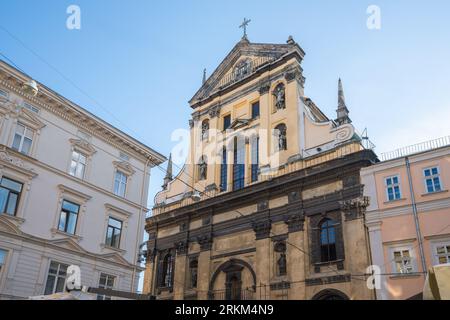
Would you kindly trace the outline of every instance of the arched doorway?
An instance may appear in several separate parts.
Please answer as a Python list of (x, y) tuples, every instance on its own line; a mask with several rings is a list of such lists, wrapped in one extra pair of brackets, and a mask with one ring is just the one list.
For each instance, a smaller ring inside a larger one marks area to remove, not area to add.
[(315, 295), (312, 299), (313, 300), (349, 300), (349, 298), (345, 294), (338, 290), (334, 289), (326, 289), (322, 291), (321, 291)]

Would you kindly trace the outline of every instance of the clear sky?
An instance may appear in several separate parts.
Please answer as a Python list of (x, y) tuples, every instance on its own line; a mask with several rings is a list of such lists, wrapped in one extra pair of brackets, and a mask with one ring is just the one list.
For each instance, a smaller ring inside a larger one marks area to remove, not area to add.
[[(187, 102), (201, 85), (203, 67), (210, 74), (243, 35), (238, 27), (245, 16), (252, 20), (248, 29), (249, 40), (253, 42), (284, 43), (291, 34), (306, 52), (303, 66), (306, 79), (305, 92), (330, 118), (334, 118), (337, 105), (337, 80), (342, 77), (348, 109), (354, 124), (360, 132), (367, 126), (370, 138), (378, 147), (374, 150), (379, 153), (450, 134), (450, 1), (373, 0), (311, 1), (294, 0), (264, 1), (209, 0), (205, 1), (101, 0), (0, 0), (0, 24), (100, 103), (108, 112), (85, 96), (48, 66), (0, 29), (0, 52), (10, 58), (31, 76), (73, 101), (164, 154), (168, 154), (176, 143), (171, 141), (171, 134), (174, 129), (187, 128), (191, 110)], [(66, 29), (67, 7), (72, 4), (78, 5), (81, 10), (81, 30)], [(381, 10), (381, 30), (369, 30), (365, 24), (369, 16), (366, 12), (369, 5), (377, 5)], [(162, 183), (163, 173), (154, 168), (151, 183), (150, 204)]]

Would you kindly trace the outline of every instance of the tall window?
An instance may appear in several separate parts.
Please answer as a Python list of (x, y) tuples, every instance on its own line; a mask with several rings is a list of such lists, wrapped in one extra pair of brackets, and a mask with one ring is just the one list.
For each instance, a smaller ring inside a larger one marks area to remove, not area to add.
[(401, 199), (400, 185), (399, 182), (399, 176), (395, 176), (387, 178), (386, 179), (386, 189), (388, 201), (392, 201), (396, 200)]
[(438, 167), (432, 167), (434, 168), (429, 168), (424, 170), (424, 174), (426, 187), (428, 193), (430, 193), (437, 192), (442, 190), (441, 185), (440, 176)]
[(325, 219), (320, 226), (320, 234), (321, 256), (321, 262), (328, 262), (336, 260), (336, 222), (330, 219)]
[(116, 219), (110, 217), (108, 221), (107, 233), (106, 238), (106, 245), (115, 248), (119, 248), (120, 244), (121, 233), (122, 227), (122, 222)]
[(59, 223), (58, 229), (63, 232), (65, 232), (71, 234), (75, 234), (78, 217), (79, 209), (80, 209), (79, 205), (73, 203), (68, 201), (64, 200), (62, 206)]
[(21, 193), (23, 186), (23, 184), (12, 180), (5, 177), (2, 177), (0, 181), (0, 207), (1, 213), (5, 213), (14, 216), (16, 213), (20, 198)]
[(172, 254), (168, 253), (164, 258), (162, 262), (161, 279), (160, 286), (163, 287), (167, 288), (171, 288), (173, 284), (174, 258)]
[(227, 176), (228, 172), (227, 156), (227, 150), (224, 146), (222, 153), (221, 173), (220, 187), (220, 191), (226, 191), (227, 189)]
[(251, 148), (252, 146), (251, 153), (251, 158), (252, 156), (251, 163), (251, 181), (254, 182), (258, 181), (259, 160), (259, 137), (254, 137), (252, 143)]
[(395, 272), (398, 273), (405, 274), (414, 272), (414, 270), (411, 257), (411, 253), (409, 249), (399, 249), (393, 251), (394, 260)]
[(224, 131), (228, 129), (230, 127), (231, 123), (231, 115), (226, 115), (225, 117), (224, 115), (223, 122), (223, 129)]
[(7, 251), (3, 250), (0, 249), (0, 276), (2, 273), (2, 271), (6, 262)]
[(275, 127), (275, 135), (277, 144), (276, 145), (276, 150), (278, 151), (287, 150), (287, 129), (285, 124), (280, 124)]
[(83, 154), (79, 152), (74, 150), (72, 154), (71, 164), (69, 174), (78, 178), (83, 179), (85, 175), (86, 166), (87, 162), (87, 157)]
[[(101, 273), (99, 281), (99, 288), (106, 289), (113, 289), (114, 287), (115, 280), (115, 276), (113, 276), (106, 274)], [(111, 296), (101, 295), (97, 295), (97, 300), (111, 300)]]
[(245, 144), (241, 141), (235, 138), (234, 145), (234, 152), (233, 175), (233, 190), (238, 190), (244, 188), (245, 180)]
[(260, 116), (260, 102), (258, 101), (256, 102), (254, 102), (251, 107), (252, 115), (252, 119), (256, 119), (257, 118)]
[(191, 288), (197, 288), (198, 270), (198, 261), (196, 260), (192, 260), (189, 265), (190, 273), (190, 284)]
[(440, 244), (435, 247), (436, 260), (438, 264), (445, 264), (450, 263), (450, 243), (445, 243), (447, 244)]
[(31, 129), (19, 123), (18, 123), (16, 127), (16, 129), (13, 141), (12, 148), (26, 155), (29, 155), (31, 151), (32, 141), (33, 141), (34, 131)]
[(120, 171), (116, 171), (115, 175), (114, 188), (114, 193), (119, 196), (124, 197), (125, 197), (126, 188), (127, 184), (127, 175)]
[(48, 295), (60, 292), (64, 292), (65, 289), (66, 273), (68, 266), (64, 264), (62, 264), (55, 262), (51, 262), (50, 267), (48, 273), (47, 281), (44, 294)]

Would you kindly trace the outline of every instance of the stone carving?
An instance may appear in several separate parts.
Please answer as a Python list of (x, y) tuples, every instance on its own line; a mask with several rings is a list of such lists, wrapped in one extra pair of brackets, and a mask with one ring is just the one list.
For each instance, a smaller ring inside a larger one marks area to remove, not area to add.
[(287, 268), (286, 253), (282, 252), (284, 253), (281, 253), (279, 258), (277, 262), (278, 268), (278, 275), (282, 276), (287, 274)]
[(264, 239), (269, 237), (270, 236), (271, 226), (271, 220), (265, 220), (267, 221), (254, 222), (252, 225), (254, 232), (255, 232), (256, 240)]
[(33, 169), (25, 164), (21, 159), (14, 157), (10, 155), (6, 152), (5, 151), (1, 151), (0, 154), (0, 160), (7, 162), (19, 168), (24, 169), (28, 171), (33, 172)]
[(210, 121), (206, 120), (202, 122), (202, 132), (201, 134), (202, 140), (208, 140), (209, 136), (209, 122)]
[(300, 200), (300, 192), (298, 191), (293, 191), (288, 194), (288, 202), (290, 203)]
[(182, 241), (175, 243), (175, 247), (178, 255), (183, 255), (187, 253), (188, 246), (186, 241)]
[(210, 235), (203, 235), (197, 237), (197, 242), (199, 243), (201, 251), (206, 251), (211, 250), (212, 244), (212, 239)]
[(269, 204), (268, 200), (264, 200), (260, 202), (258, 202), (257, 206), (257, 210), (258, 212), (261, 211), (267, 210), (269, 208)]
[(199, 180), (206, 180), (207, 178), (207, 164), (204, 157), (202, 157), (199, 164)]
[(273, 94), (275, 97), (275, 106), (277, 110), (280, 110), (285, 108), (285, 88), (283, 84), (279, 84), (275, 89), (273, 93)]
[(285, 218), (285, 222), (288, 226), (288, 232), (290, 233), (304, 230), (304, 221), (305, 221), (303, 212), (299, 213), (301, 214), (294, 214), (289, 216)]
[(218, 104), (211, 106), (209, 110), (209, 116), (212, 118), (219, 117), (221, 109), (221, 106)]

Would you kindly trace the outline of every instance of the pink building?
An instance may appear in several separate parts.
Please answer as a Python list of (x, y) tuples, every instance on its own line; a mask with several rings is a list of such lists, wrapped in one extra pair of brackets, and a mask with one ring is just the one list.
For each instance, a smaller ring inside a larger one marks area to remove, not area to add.
[(364, 195), (370, 197), (370, 205), (367, 210), (366, 217), (366, 225), (368, 229), (373, 264), (381, 267), (381, 288), (377, 290), (377, 299), (408, 299), (422, 292), (426, 271), (430, 266), (450, 262), (450, 136), (440, 139), (397, 150), (393, 152), (382, 155), (382, 162), (361, 170), (361, 179), (364, 186)]

